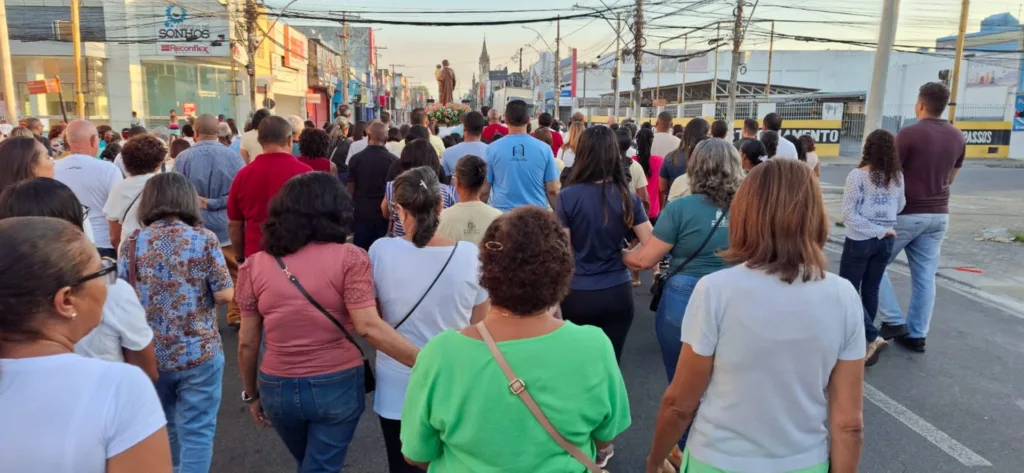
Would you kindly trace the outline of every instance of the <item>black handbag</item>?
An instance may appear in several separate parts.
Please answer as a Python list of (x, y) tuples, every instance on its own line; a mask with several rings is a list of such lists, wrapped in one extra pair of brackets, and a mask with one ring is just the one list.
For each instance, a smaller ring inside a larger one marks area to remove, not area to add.
[(348, 341), (354, 345), (358, 350), (363, 361), (364, 371), (364, 382), (365, 392), (369, 393), (374, 391), (376, 386), (376, 379), (370, 363), (363, 350), (348, 330), (308, 293), (293, 274), (289, 272), (282, 259), (275, 256), (275, 259), (286, 276), (312, 305), (342, 331)]
[(651, 289), (652, 297), (649, 308), (652, 312), (656, 312), (660, 303), (660, 300), (663, 294), (664, 287), (671, 278), (676, 275), (703, 251), (727, 215), (727, 211), (721, 214), (715, 223), (711, 231), (697, 250), (685, 259), (682, 263), (669, 273), (655, 276)]

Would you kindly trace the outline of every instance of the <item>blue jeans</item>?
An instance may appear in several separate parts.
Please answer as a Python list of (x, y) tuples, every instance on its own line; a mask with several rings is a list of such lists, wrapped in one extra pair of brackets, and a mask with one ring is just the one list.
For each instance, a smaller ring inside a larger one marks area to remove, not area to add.
[(938, 268), (941, 247), (948, 225), (949, 214), (899, 215), (895, 229), (897, 233), (890, 260), (890, 264), (902, 250), (906, 251), (911, 273), (911, 295), (907, 313), (905, 319), (896, 298), (889, 278), (886, 274), (881, 281), (879, 296), (879, 310), (883, 322), (893, 325), (906, 324), (910, 338), (923, 338), (927, 336), (934, 306), (935, 296), (935, 279)]
[(857, 240), (845, 239), (840, 266), (840, 276), (848, 280), (860, 294), (864, 311), (864, 317), (866, 341), (870, 343), (877, 339), (878, 333), (874, 323), (878, 307), (878, 297), (880, 284), (892, 254), (895, 238), (889, 236), (881, 239)]
[(172, 456), (174, 473), (206, 473), (210, 471), (217, 417), (221, 401), (224, 366), (224, 354), (219, 352), (215, 357), (196, 367), (180, 371), (160, 371), (155, 387), (165, 412)]
[[(658, 340), (668, 381), (672, 382), (682, 347), (681, 336), (681, 323), (689, 301), (699, 278), (678, 273), (666, 282), (655, 318), (655, 324), (656, 336)], [(680, 449), (684, 448), (688, 436), (689, 425), (678, 443)]]
[(260, 397), (264, 412), (288, 449), (297, 462), (298, 473), (339, 473), (344, 465), (348, 447), (353, 437), (360, 417), (365, 407), (364, 376), (364, 366), (328, 374), (299, 378), (288, 378), (269, 375), (261, 371), (258, 376)]

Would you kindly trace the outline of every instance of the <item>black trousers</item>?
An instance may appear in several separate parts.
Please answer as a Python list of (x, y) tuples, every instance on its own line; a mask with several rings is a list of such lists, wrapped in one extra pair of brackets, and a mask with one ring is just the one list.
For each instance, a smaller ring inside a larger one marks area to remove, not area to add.
[(389, 469), (389, 473), (424, 473), (422, 470), (407, 463), (401, 451), (402, 446), (400, 438), (401, 424), (401, 420), (395, 420), (379, 417), (382, 434), (385, 442), (386, 451)]
[(354, 229), (353, 244), (363, 249), (368, 251), (370, 247), (376, 240), (385, 236), (388, 228), (388, 220), (383, 218), (378, 219), (356, 220), (353, 224)]
[(624, 344), (634, 317), (634, 308), (633, 289), (630, 281), (620, 285), (605, 289), (597, 290), (571, 290), (568, 296), (562, 301), (561, 306), (563, 318), (578, 325), (591, 325), (602, 329), (608, 337), (612, 343), (617, 361), (621, 359)]

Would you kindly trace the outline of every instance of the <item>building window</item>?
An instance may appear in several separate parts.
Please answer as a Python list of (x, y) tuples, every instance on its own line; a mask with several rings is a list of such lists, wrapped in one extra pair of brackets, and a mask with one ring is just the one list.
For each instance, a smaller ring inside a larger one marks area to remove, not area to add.
[(195, 103), (197, 114), (218, 114), (233, 115), (233, 93), (231, 81), (231, 69), (227, 67), (181, 63), (153, 63), (142, 63), (145, 79), (145, 109), (148, 120), (165, 120), (172, 109), (176, 110), (179, 116), (183, 117), (182, 109), (184, 103)]

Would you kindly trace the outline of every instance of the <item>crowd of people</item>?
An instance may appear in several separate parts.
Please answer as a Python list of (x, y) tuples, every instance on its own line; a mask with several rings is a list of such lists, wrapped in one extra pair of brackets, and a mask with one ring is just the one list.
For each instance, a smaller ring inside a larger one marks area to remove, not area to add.
[[(231, 119), (209, 115), (149, 131), (134, 122), (123, 141), (85, 120), (73, 121), (59, 131), (60, 153), (48, 146), (36, 124), (0, 142), (0, 345), (0, 453), (12, 471), (27, 473), (209, 472), (221, 404), (225, 363), (217, 307), (227, 306), (226, 325), (239, 330), (238, 363), (244, 387), (242, 399), (257, 426), (274, 429), (302, 472), (340, 472), (371, 391), (391, 472), (601, 471), (615, 453), (614, 440), (631, 426), (631, 405), (619, 366), (633, 324), (639, 272), (653, 270), (651, 310), (667, 379), (645, 471), (855, 473), (861, 452), (863, 375), (891, 340), (923, 353), (934, 300), (934, 278), (948, 215), (949, 188), (965, 156), (962, 134), (941, 118), (950, 96), (944, 84), (928, 83), (919, 92), (916, 122), (898, 134), (876, 129), (864, 143), (862, 163), (848, 175), (842, 206), (846, 237), (838, 276), (829, 272), (824, 249), (830, 226), (817, 176), (821, 169), (812, 138), (786, 135), (780, 115), (747, 121), (735, 142), (726, 123), (695, 118), (681, 126), (666, 112), (642, 126), (630, 121), (588, 126), (580, 113), (565, 128), (545, 112), (533, 127), (526, 102), (466, 113), (458, 133), (442, 137), (424, 109), (413, 110), (410, 123), (396, 127), (386, 112), (371, 123), (352, 122), (344, 105), (325, 127), (258, 109), (239, 133)], [(884, 269), (904, 249), (910, 260), (913, 285), (907, 318), (900, 313)], [(378, 351), (371, 362), (356, 336)]]

